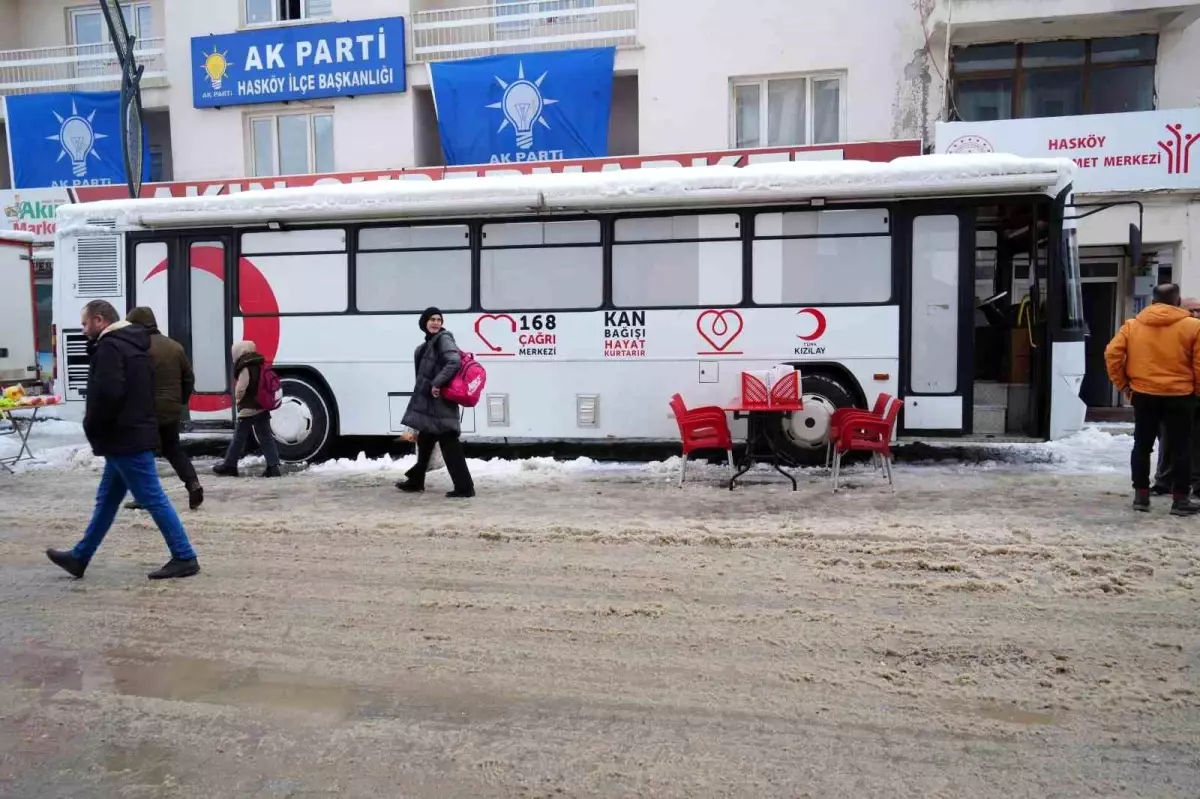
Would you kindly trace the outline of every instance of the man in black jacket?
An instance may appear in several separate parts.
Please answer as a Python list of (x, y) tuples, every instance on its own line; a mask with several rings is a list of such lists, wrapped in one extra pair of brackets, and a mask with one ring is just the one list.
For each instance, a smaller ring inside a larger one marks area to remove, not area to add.
[(199, 573), (198, 562), (178, 515), (161, 488), (154, 457), (158, 436), (155, 406), (154, 366), (149, 353), (149, 336), (144, 327), (121, 321), (114, 307), (106, 301), (90, 301), (82, 313), (83, 332), (88, 336), (89, 362), (84, 430), (95, 455), (106, 458), (92, 519), (82, 540), (71, 550), (47, 550), (48, 558), (76, 578), (80, 578), (109, 530), (127, 490), (150, 513), (165, 539), (172, 557), (166, 565), (148, 575), (151, 579), (187, 577)]

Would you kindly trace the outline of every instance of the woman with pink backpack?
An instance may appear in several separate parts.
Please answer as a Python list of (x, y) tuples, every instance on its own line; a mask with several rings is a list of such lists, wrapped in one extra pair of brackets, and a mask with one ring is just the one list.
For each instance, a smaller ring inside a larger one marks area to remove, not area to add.
[(406, 474), (406, 480), (396, 484), (399, 490), (412, 493), (424, 491), (426, 474), (434, 446), (438, 444), (455, 489), (446, 495), (451, 498), (469, 498), (475, 496), (474, 486), (460, 442), (460, 407), (444, 396), (444, 390), (459, 373), (462, 359), (453, 335), (443, 327), (443, 316), (439, 308), (429, 307), (421, 315), (418, 323), (426, 339), (414, 352), (415, 384), (402, 423), (417, 431), (417, 462)]

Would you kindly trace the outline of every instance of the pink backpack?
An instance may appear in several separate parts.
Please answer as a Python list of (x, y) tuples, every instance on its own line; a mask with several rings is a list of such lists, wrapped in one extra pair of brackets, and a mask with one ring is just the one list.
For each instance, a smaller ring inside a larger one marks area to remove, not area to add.
[(460, 368), (456, 374), (446, 386), (442, 395), (449, 401), (464, 407), (473, 407), (477, 405), (486, 383), (486, 371), (471, 353), (460, 351)]
[(261, 409), (269, 411), (278, 409), (282, 403), (282, 395), (281, 383), (277, 375), (269, 365), (262, 363), (256, 395), (256, 401)]

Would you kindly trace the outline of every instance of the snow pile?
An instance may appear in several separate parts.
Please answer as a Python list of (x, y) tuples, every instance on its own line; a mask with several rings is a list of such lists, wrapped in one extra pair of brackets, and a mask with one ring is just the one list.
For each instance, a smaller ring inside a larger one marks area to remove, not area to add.
[[(548, 457), (533, 457), (520, 459), (468, 459), (468, 466), (473, 476), (520, 480), (531, 482), (590, 473), (645, 470), (648, 464), (613, 463), (597, 461), (584, 457), (564, 461)], [(393, 458), (387, 455), (377, 458), (369, 458), (361, 451), (355, 459), (336, 459), (309, 466), (308, 472), (314, 474), (360, 474), (378, 472), (402, 474), (415, 464), (415, 455)]]
[[(897, 468), (913, 474), (946, 472), (995, 471), (1040, 471), (1064, 474), (1122, 474), (1128, 471), (1133, 438), (1128, 435), (1114, 435), (1098, 427), (1090, 427), (1061, 441), (1033, 444), (941, 444), (928, 447), (934, 454), (927, 460), (902, 464)], [(597, 461), (583, 456), (569, 461), (545, 457), (512, 459), (468, 460), (473, 476), (523, 482), (542, 482), (592, 475), (623, 475), (653, 480), (677, 478), (682, 463), (679, 455), (661, 461), (644, 463)], [(14, 466), (15, 471), (47, 469), (68, 470), (99, 470), (104, 460), (93, 456), (79, 424), (56, 419), (38, 421), (30, 435), (30, 445), (36, 460), (24, 460)], [(362, 452), (355, 458), (336, 459), (313, 465), (306, 470), (315, 475), (385, 473), (401, 474), (415, 464), (415, 456), (369, 458)], [(687, 473), (698, 478), (724, 479), (730, 474), (726, 464), (690, 460)], [(0, 458), (15, 456), (20, 445), (16, 435), (0, 435)], [(266, 466), (261, 454), (242, 458), (238, 466), (245, 471)]]
[[(1112, 434), (1091, 427), (1060, 441), (1035, 444), (957, 444), (933, 445), (933, 450), (945, 450), (945, 457), (904, 464), (897, 467), (911, 473), (981, 471), (1043, 471), (1066, 474), (1121, 473), (1128, 471), (1132, 436)], [(603, 462), (584, 457), (562, 461), (546, 457), (516, 459), (468, 460), (469, 466), (474, 476), (535, 482), (572, 476), (620, 473), (648, 478), (677, 478), (681, 465), (680, 456), (674, 456), (665, 460), (647, 463)], [(357, 458), (333, 460), (311, 466), (308, 471), (314, 474), (349, 474), (379, 472), (404, 472), (414, 464), (415, 456), (369, 458), (361, 452)], [(688, 466), (688, 474), (708, 478), (729, 477), (726, 464), (692, 460)]]
[(947, 452), (945, 458), (938, 457), (906, 464), (910, 468), (948, 468), (954, 471), (973, 470), (1005, 470), (1044, 471), (1066, 474), (1120, 473), (1128, 471), (1132, 442), (1131, 435), (1114, 435), (1096, 427), (1088, 426), (1078, 433), (1057, 441), (1032, 444), (1002, 443), (972, 443), (956, 444), (949, 442), (928, 445), (931, 450)]
[(533, 210), (612, 207), (636, 205), (677, 205), (695, 199), (722, 201), (792, 200), (813, 197), (865, 196), (885, 189), (889, 195), (928, 194), (930, 189), (991, 186), (1032, 190), (1050, 188), (1073, 174), (1073, 163), (1066, 159), (1029, 159), (1000, 154), (906, 157), (887, 163), (856, 161), (801, 161), (756, 164), (745, 167), (718, 166), (482, 177), (465, 180), (395, 180), (273, 189), (226, 195), (107, 201), (60, 207), (57, 218), (59, 233), (94, 233), (87, 220), (113, 219), (119, 228), (144, 224), (251, 221), (317, 218), (408, 217), (470, 212), (527, 212)]
[[(13, 471), (48, 469), (69, 470), (102, 468), (103, 460), (93, 456), (80, 424), (53, 418), (37, 420), (30, 432), (28, 444), (35, 459), (21, 461), (12, 465)], [(20, 449), (20, 441), (17, 433), (0, 434), (0, 458), (11, 458), (16, 456)], [(10, 430), (8, 423), (0, 421), (0, 433)]]

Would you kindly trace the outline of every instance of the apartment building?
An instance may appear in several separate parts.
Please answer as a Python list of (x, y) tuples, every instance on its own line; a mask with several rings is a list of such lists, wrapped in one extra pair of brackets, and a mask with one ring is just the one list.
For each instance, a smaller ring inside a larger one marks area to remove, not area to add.
[[(1200, 131), (1200, 0), (847, 0), (834, 4), (778, 0), (122, 0), (145, 72), (143, 96), (151, 158), (150, 180), (211, 190), (232, 181), (239, 189), (283, 175), (373, 172), (444, 164), (428, 64), (476, 56), (610, 45), (616, 47), (608, 154), (661, 162), (663, 154), (800, 145), (833, 147), (832, 157), (864, 157), (851, 143), (917, 139), (927, 151), (1009, 150), (1024, 155), (1066, 155), (1080, 162), (1080, 233), (1086, 264), (1087, 317), (1100, 348), (1117, 321), (1135, 310), (1152, 282), (1169, 275), (1183, 283), (1186, 292), (1200, 295), (1200, 225), (1195, 196), (1200, 187), (1200, 148), (1195, 169), (1161, 147)], [(198, 102), (195, 86), (219, 66), (193, 54), (193, 37), (264, 33), (314, 23), (354, 24), (402, 17), (402, 65), (403, 76), (389, 92), (356, 95), (350, 89), (322, 99), (221, 105)], [(118, 73), (97, 2), (85, 0), (0, 0), (0, 95), (117, 88)], [(12, 191), (7, 164), (0, 164), (0, 193), (9, 223), (50, 231), (54, 204), (68, 200), (62, 189)], [(1007, 280), (1015, 297), (1028, 287), (1030, 268), (1006, 258), (1001, 242), (980, 239), (979, 294)], [(1134, 264), (1126, 247), (1129, 221), (1144, 222), (1144, 253)], [(1093, 405), (1119, 402), (1097, 377), (1084, 388)]]

